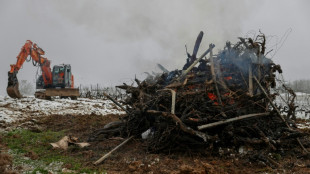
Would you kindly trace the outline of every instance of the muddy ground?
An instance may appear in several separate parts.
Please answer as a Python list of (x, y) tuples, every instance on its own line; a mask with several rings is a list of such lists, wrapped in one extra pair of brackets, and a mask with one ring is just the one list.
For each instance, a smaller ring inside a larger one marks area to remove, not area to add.
[[(193, 149), (188, 149), (184, 152), (175, 152), (155, 154), (148, 153), (146, 149), (146, 142), (138, 138), (133, 140), (113, 154), (100, 165), (94, 167), (93, 162), (122, 142), (122, 139), (115, 137), (116, 138), (94, 142), (90, 142), (91, 146), (83, 149), (70, 148), (66, 151), (58, 150), (51, 151), (54, 153), (59, 153), (76, 158), (81, 162), (83, 166), (98, 171), (104, 171), (108, 173), (199, 173), (310, 173), (310, 160), (306, 157), (297, 157), (292, 153), (288, 153), (280, 158), (274, 158), (276, 165), (271, 166), (261, 161), (251, 159), (251, 152), (244, 153), (239, 153), (238, 149), (223, 150), (222, 153), (216, 152), (212, 152), (207, 149), (197, 151)], [(114, 120), (118, 120), (119, 115), (108, 115), (104, 116), (90, 115), (81, 116), (65, 115), (52, 115), (36, 120), (29, 118), (25, 120), (6, 125), (12, 129), (20, 128), (29, 129), (34, 132), (51, 131), (64, 131), (66, 135), (72, 135), (78, 137), (80, 141), (87, 141), (89, 136), (97, 129)], [(1, 166), (9, 166), (13, 163), (11, 157), (1, 152), (0, 158), (0, 172), (6, 171)], [(40, 154), (30, 154), (30, 157), (36, 155), (34, 159), (40, 158)], [(70, 170), (70, 163), (62, 165)], [(6, 143), (1, 141), (2, 148)], [(6, 172), (10, 173), (12, 171), (8, 170)]]

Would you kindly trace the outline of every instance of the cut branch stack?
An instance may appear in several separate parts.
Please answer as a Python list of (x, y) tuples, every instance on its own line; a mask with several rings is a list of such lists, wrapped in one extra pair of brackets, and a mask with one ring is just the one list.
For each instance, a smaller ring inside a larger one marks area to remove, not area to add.
[(294, 120), (281, 115), (274, 102), (275, 95), (270, 90), (275, 87), (275, 72), (283, 73), (280, 66), (275, 64), (265, 56), (265, 37), (262, 33), (254, 40), (247, 38), (242, 38), (234, 45), (227, 42), (225, 48), (216, 55), (213, 55), (213, 49), (215, 45), (211, 44), (201, 57), (195, 58), (203, 35), (202, 31), (198, 36), (192, 56), (188, 53), (188, 58), (182, 70), (167, 71), (162, 64), (158, 66), (164, 72), (154, 76), (148, 73), (148, 77), (143, 81), (136, 80), (137, 86), (124, 84), (117, 87), (126, 91), (130, 95), (123, 103), (128, 107), (124, 110), (128, 113), (116, 127), (100, 130), (94, 137), (100, 134), (120, 133), (121, 136), (126, 137), (134, 136), (139, 137), (147, 131), (148, 151), (157, 152), (166, 150), (193, 149), (197, 147), (207, 147), (211, 148), (249, 146), (260, 149), (278, 150), (288, 149), (300, 142), (298, 138), (305, 136), (294, 125)]

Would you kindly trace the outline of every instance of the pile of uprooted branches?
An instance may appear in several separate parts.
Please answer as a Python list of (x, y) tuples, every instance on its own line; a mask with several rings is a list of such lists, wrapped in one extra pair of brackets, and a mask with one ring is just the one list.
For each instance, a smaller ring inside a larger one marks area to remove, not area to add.
[(296, 146), (300, 146), (305, 150), (300, 139), (304, 134), (298, 131), (294, 123), (294, 105), (286, 115), (282, 115), (277, 107), (273, 102), (277, 94), (271, 93), (271, 88), (276, 87), (275, 73), (282, 73), (281, 67), (275, 64), (265, 56), (265, 46), (266, 40), (263, 34), (258, 35), (256, 39), (242, 38), (234, 45), (228, 42), (222, 51), (214, 56), (212, 50), (215, 46), (211, 43), (208, 48), (200, 57), (196, 57), (203, 34), (203, 31), (198, 35), (192, 55), (188, 53), (188, 57), (182, 70), (168, 71), (161, 65), (157, 65), (163, 70), (162, 74), (155, 76), (150, 75), (143, 81), (135, 80), (138, 85), (132, 86), (125, 84), (117, 87), (126, 91), (130, 96), (124, 102), (126, 109), (120, 105), (128, 114), (121, 121), (109, 124), (97, 133), (94, 138), (100, 134), (111, 135), (119, 134), (124, 137), (129, 136), (143, 137), (148, 143), (148, 150), (155, 152), (166, 150), (191, 149), (198, 147), (210, 148), (250, 146), (256, 149), (278, 150), (289, 149)]

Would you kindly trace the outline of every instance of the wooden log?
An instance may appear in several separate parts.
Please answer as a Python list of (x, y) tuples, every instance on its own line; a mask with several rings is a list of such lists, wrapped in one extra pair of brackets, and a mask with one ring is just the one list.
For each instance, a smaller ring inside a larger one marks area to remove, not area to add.
[[(227, 86), (224, 80), (222, 79), (224, 79), (222, 73), (220, 65), (218, 61), (214, 62), (214, 60), (213, 58), (214, 70), (215, 74), (217, 75), (218, 79), (217, 83), (221, 85), (224, 89), (230, 91)], [(213, 53), (211, 49), (210, 53), (210, 57), (212, 55), (213, 57)], [(211, 57), (210, 58), (211, 60)], [(212, 72), (212, 69), (211, 70)]]
[[(215, 66), (214, 62), (212, 48), (210, 51), (210, 60), (211, 68), (212, 80), (214, 83), (214, 84), (216, 91), (217, 99), (221, 107), (223, 106), (222, 103), (221, 97), (218, 87), (216, 75), (215, 70)], [(223, 117), (227, 117), (225, 113), (224, 113), (221, 108), (221, 114)]]
[(176, 95), (176, 91), (170, 89), (172, 96), (172, 100), (171, 113), (174, 114), (175, 114), (175, 109)]
[(116, 88), (119, 88), (125, 90), (132, 91), (136, 91), (139, 89), (137, 87), (129, 86), (125, 84), (124, 85), (116, 86)]
[(217, 80), (215, 72), (215, 68), (213, 54), (211, 49), (210, 54), (210, 59), (211, 69), (212, 79), (214, 83), (217, 95), (217, 99), (218, 99), (220, 105), (222, 105), (221, 95), (220, 95), (217, 83)]
[(216, 46), (214, 44), (210, 44), (209, 47), (209, 49), (205, 51), (202, 55), (191, 64), (190, 67), (188, 67), (184, 72), (183, 70), (182, 75), (176, 80), (178, 81), (182, 80), (190, 70), (192, 70), (193, 67), (204, 57)]
[(183, 83), (177, 82), (173, 82), (175, 83), (172, 83), (166, 86), (166, 88), (175, 88), (183, 86)]
[(124, 145), (131, 140), (134, 136), (132, 136), (130, 137), (120, 144), (113, 149), (109, 152), (103, 156), (95, 162), (92, 164), (97, 165), (99, 164), (107, 158), (115, 151)]
[(263, 113), (249, 114), (240, 116), (233, 118), (231, 118), (229, 119), (216, 122), (203, 125), (199, 126), (197, 126), (198, 130), (200, 130), (210, 128), (221, 125), (236, 121), (237, 121), (249, 118), (257, 117), (262, 116), (266, 116), (270, 115), (270, 112), (265, 112), (267, 113)]
[(258, 85), (260, 89), (261, 89), (265, 96), (269, 101), (269, 102), (273, 108), (277, 113), (277, 114), (281, 120), (285, 123), (288, 128), (290, 128), (290, 127), (287, 123), (286, 121), (280, 113), (280, 112), (276, 106), (275, 106), (265, 90), (256, 77), (257, 76), (253, 76), (254, 79)]
[(267, 156), (266, 155), (267, 160), (272, 164), (278, 168), (282, 168), (282, 165), (281, 165), (271, 158)]
[(309, 151), (304, 147), (299, 138), (296, 138), (297, 141), (302, 149), (308, 154), (309, 154)]
[(252, 69), (252, 65), (250, 65), (249, 68), (249, 94), (252, 98), (253, 94), (253, 78)]
[(122, 109), (128, 114), (131, 113), (126, 109), (119, 103), (106, 93), (104, 92), (103, 91), (103, 95), (109, 99), (118, 106)]
[(176, 91), (171, 89), (166, 88), (158, 91), (170, 91), (172, 96), (171, 103), (171, 114), (175, 114), (175, 109), (176, 95)]
[(147, 113), (153, 114), (157, 114), (165, 117), (169, 117), (173, 119), (176, 123), (177, 124), (180, 126), (181, 130), (185, 132), (199, 137), (203, 139), (205, 143), (206, 142), (209, 138), (205, 133), (193, 130), (192, 128), (188, 127), (181, 121), (179, 117), (178, 118), (175, 114), (167, 113), (169, 112), (164, 112), (152, 110), (148, 110)]

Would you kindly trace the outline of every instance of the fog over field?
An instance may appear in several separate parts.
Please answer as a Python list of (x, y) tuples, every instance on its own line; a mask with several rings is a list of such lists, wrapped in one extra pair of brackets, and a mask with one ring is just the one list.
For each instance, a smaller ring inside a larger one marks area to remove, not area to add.
[[(186, 60), (185, 43), (191, 53), (197, 34), (203, 30), (205, 34), (198, 55), (208, 48), (209, 43), (214, 43), (216, 51), (222, 49), (227, 40), (235, 42), (238, 36), (252, 37), (261, 30), (269, 40), (267, 44), (274, 50), (270, 55), (275, 62), (281, 64), (284, 71), (285, 80), (304, 79), (308, 78), (310, 71), (309, 45), (310, 41), (309, 31), (310, 25), (310, 1), (304, 0), (275, 0), (271, 1), (263, 0), (248, 1), (244, 0), (235, 1), (213, 0), (171, 0), (167, 1), (163, 0), (150, 1), (134, 0), (129, 1), (123, 0), (103, 0), (99, 1), (91, 0), (48, 0), (44, 1), (36, 0), (0, 0), (0, 51), (1, 55), (0, 72), (0, 95), (6, 95), (7, 75), (11, 64), (16, 63), (16, 57), (25, 41), (29, 39), (38, 44), (46, 53), (45, 57), (51, 60), (52, 65), (65, 63), (71, 64), (75, 78), (75, 84), (98, 84), (108, 86), (126, 83), (136, 76), (143, 78), (144, 72), (159, 71), (155, 64), (160, 63), (170, 70), (181, 69)], [(26, 62), (18, 75), (20, 80), (25, 79), (35, 84), (37, 69), (31, 62)]]

